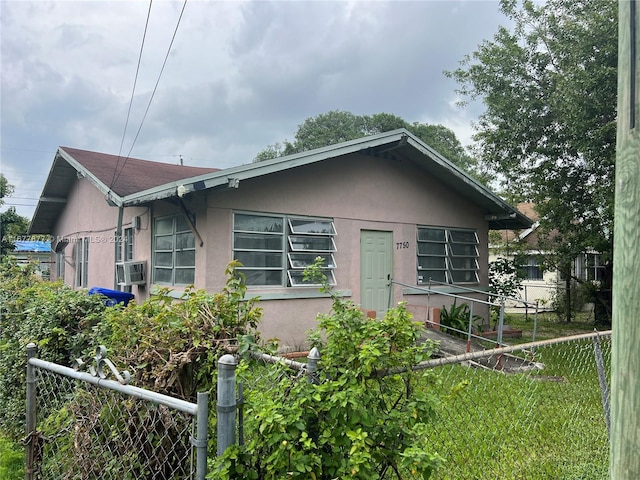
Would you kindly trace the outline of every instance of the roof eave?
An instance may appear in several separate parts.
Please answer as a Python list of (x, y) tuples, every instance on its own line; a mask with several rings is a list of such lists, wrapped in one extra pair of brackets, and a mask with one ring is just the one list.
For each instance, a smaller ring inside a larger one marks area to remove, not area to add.
[(439, 153), (413, 136), (408, 136), (408, 144), (428, 157), (443, 169), (449, 172), (457, 180), (486, 199), (492, 206), (485, 217), (488, 221), (490, 230), (500, 230), (505, 228), (514, 229), (530, 228), (533, 222), (514, 207), (510, 205), (480, 182), (458, 167)]
[(180, 187), (180, 194), (185, 195), (196, 191), (220, 187), (228, 187), (235, 188), (242, 181), (318, 162), (327, 159), (341, 156), (397, 141), (401, 141), (408, 132), (404, 130), (396, 130), (339, 144), (261, 162), (242, 165), (173, 182), (140, 192), (126, 196), (122, 199), (124, 205), (133, 205), (178, 196), (178, 187)]
[(85, 178), (97, 188), (100, 192), (104, 194), (107, 202), (112, 206), (123, 206), (123, 199), (101, 181), (91, 172), (78, 162), (69, 154), (61, 148), (58, 149), (58, 154), (74, 168), (78, 174)]
[(108, 203), (113, 206), (122, 206), (122, 199), (108, 188), (105, 184), (100, 181), (89, 171), (78, 162), (68, 153), (61, 148), (58, 148), (44, 185), (33, 215), (28, 228), (28, 234), (50, 234), (51, 227), (46, 220), (41, 220), (43, 213), (47, 206), (66, 203), (66, 198), (54, 198), (47, 195), (48, 187), (52, 184), (56, 171), (61, 169), (59, 161), (64, 160), (69, 166), (75, 170), (75, 174), (88, 179), (100, 191), (104, 194)]

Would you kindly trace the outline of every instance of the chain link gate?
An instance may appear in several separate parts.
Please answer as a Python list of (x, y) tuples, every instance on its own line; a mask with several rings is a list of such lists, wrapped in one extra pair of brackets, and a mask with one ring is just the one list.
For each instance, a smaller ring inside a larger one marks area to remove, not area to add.
[[(66, 479), (81, 480), (98, 478), (124, 480), (151, 479), (155, 480), (186, 479), (204, 480), (207, 472), (208, 416), (208, 392), (198, 393), (197, 404), (129, 385), (129, 372), (120, 373), (106, 357), (106, 348), (98, 347), (94, 365), (88, 366), (88, 372), (81, 371), (82, 362), (70, 368), (36, 358), (37, 346), (32, 343), (27, 346), (27, 397), (26, 480)], [(106, 379), (111, 374), (116, 380)]]

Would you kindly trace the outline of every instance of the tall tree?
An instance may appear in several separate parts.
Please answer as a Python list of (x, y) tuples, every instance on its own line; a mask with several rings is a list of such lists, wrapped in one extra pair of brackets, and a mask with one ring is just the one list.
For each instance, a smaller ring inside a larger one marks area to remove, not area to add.
[(613, 239), (613, 197), (616, 126), (617, 52), (617, 2), (609, 0), (548, 0), (542, 4), (531, 1), (501, 0), (501, 11), (514, 23), (512, 30), (501, 26), (492, 40), (483, 42), (477, 50), (463, 59), (459, 68), (447, 73), (461, 84), (459, 92), (468, 100), (483, 99), (486, 109), (479, 119), (475, 139), (480, 164), (494, 172), (504, 194), (512, 201), (528, 200), (536, 203), (544, 240), (542, 247), (556, 253), (551, 260), (569, 278), (572, 259), (582, 252), (596, 250), (606, 262), (612, 261)]
[(461, 168), (470, 173), (474, 173), (475, 161), (466, 151), (453, 131), (441, 125), (422, 124), (417, 122), (410, 124), (400, 117), (387, 113), (360, 116), (349, 112), (336, 110), (308, 118), (299, 126), (292, 142), (286, 141), (268, 146), (256, 155), (253, 162), (258, 162), (322, 147), (401, 128), (405, 128)]
[[(16, 213), (15, 207), (10, 207), (5, 211), (0, 213), (0, 256), (4, 256), (9, 251), (14, 251), (14, 246), (13, 239), (18, 236), (25, 235), (27, 232), (29, 221), (27, 218), (21, 216)], [(0, 208), (5, 204), (4, 198), (12, 196), (14, 190), (13, 185), (9, 184), (4, 174), (0, 173)]]

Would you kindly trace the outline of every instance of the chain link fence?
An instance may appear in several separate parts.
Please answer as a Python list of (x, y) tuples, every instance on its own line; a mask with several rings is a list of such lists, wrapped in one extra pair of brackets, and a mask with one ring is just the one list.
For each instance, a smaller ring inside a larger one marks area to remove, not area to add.
[[(417, 387), (427, 389), (437, 399), (432, 420), (424, 442), (445, 461), (431, 477), (436, 480), (607, 479), (609, 456), (608, 430), (611, 333), (603, 332), (499, 348), (472, 351), (461, 355), (434, 358), (415, 367), (429, 370), (428, 381)], [(27, 439), (34, 479), (199, 479), (193, 446), (204, 443), (199, 427), (202, 422), (206, 432), (207, 421), (196, 422), (193, 411), (108, 389), (44, 368), (36, 368), (33, 382), (37, 384), (38, 422)], [(259, 354), (254, 355), (250, 384), (235, 384), (235, 357), (226, 354), (232, 376), (224, 377), (219, 369), (217, 428), (219, 455), (225, 447), (225, 442), (245, 444), (243, 424), (243, 390), (252, 390), (266, 396), (286, 378), (296, 381), (315, 382), (314, 371), (323, 367), (317, 351), (311, 351), (307, 358), (290, 360)], [(407, 472), (401, 478), (414, 478)], [(227, 394), (222, 393), (226, 381)]]
[(124, 384), (125, 380), (116, 372), (122, 382), (105, 379), (108, 373), (108, 360), (98, 357), (98, 371), (92, 368), (90, 374), (29, 357), (27, 385), (27, 479), (102, 480), (144, 480), (204, 479), (206, 472), (207, 425), (206, 394), (199, 394), (198, 405)]
[[(605, 332), (569, 337), (507, 347), (478, 350), (460, 355), (435, 358), (415, 367), (430, 370), (429, 381), (419, 388), (429, 389), (437, 400), (430, 430), (424, 442), (445, 461), (431, 478), (437, 480), (512, 480), (552, 479), (599, 480), (608, 478), (609, 446), (608, 434), (609, 396), (607, 387), (610, 377), (611, 333)], [(282, 358), (256, 355), (257, 363), (252, 363), (252, 382), (241, 387), (260, 391), (265, 396), (285, 377), (311, 382), (305, 358), (300, 362), (287, 360), (289, 368), (283, 369)], [(243, 438), (242, 417), (240, 413), (240, 444)], [(242, 411), (242, 393), (238, 397)], [(402, 478), (413, 479), (408, 472)], [(390, 473), (386, 478), (399, 478)], [(280, 362), (276, 369), (271, 362)]]
[(608, 385), (610, 376), (611, 333), (570, 338), (518, 347), (501, 357), (488, 351), (485, 356), (477, 355), (471, 362), (463, 355), (433, 367), (437, 374), (434, 388), (440, 399), (432, 431), (427, 441), (445, 460), (445, 465), (432, 477), (438, 480), (451, 479), (608, 479), (609, 450), (608, 429), (609, 407)]

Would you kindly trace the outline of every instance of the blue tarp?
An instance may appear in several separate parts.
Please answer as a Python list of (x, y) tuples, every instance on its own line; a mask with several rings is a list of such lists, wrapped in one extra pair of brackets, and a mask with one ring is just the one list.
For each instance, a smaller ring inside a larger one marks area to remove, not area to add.
[(51, 241), (15, 241), (14, 243), (16, 252), (51, 252)]
[(107, 297), (104, 303), (108, 306), (113, 306), (119, 303), (123, 303), (125, 307), (135, 296), (131, 293), (108, 289), (100, 287), (94, 287), (89, 290), (89, 295), (99, 294)]

